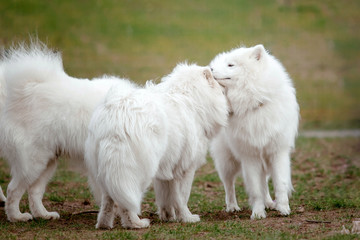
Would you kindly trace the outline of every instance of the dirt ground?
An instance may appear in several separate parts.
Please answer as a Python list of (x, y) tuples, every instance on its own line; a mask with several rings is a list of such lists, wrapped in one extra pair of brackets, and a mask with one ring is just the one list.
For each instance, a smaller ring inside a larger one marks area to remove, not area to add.
[[(283, 232), (289, 232), (294, 235), (305, 236), (308, 238), (317, 238), (321, 236), (321, 238), (332, 236), (341, 232), (344, 225), (346, 229), (351, 229), (351, 225), (348, 220), (349, 217), (355, 221), (359, 215), (359, 210), (353, 209), (345, 209), (322, 211), (312, 211), (308, 210), (303, 207), (297, 207), (289, 217), (280, 216), (276, 211), (269, 211), (266, 219), (254, 221), (249, 219), (251, 211), (246, 209), (236, 213), (228, 213), (223, 210), (219, 211), (214, 211), (201, 214), (203, 224), (231, 221), (242, 226), (249, 227), (251, 231), (258, 231), (259, 228), (270, 229), (276, 229)], [(61, 209), (61, 219), (53, 221), (46, 221), (45, 230), (65, 230), (71, 234), (81, 235), (82, 237), (97, 238), (99, 234), (105, 230), (95, 231), (96, 218), (97, 212), (94, 208), (93, 204), (86, 201), (65, 202), (64, 204), (56, 203), (45, 201), (45, 206), (51, 209)], [(32, 231), (25, 227), (10, 227), (9, 231), (17, 236), (17, 239), (29, 239), (36, 237), (36, 231)], [(150, 212), (144, 209), (143, 216), (149, 218), (152, 224), (152, 228), (163, 224), (154, 212)], [(0, 224), (6, 223), (4, 208), (0, 207)], [(120, 222), (118, 218), (115, 224), (116, 229), (121, 229)], [(167, 223), (168, 227), (171, 228), (182, 223)], [(144, 233), (148, 230), (135, 230), (139, 234)], [(38, 222), (43, 220), (34, 220)]]

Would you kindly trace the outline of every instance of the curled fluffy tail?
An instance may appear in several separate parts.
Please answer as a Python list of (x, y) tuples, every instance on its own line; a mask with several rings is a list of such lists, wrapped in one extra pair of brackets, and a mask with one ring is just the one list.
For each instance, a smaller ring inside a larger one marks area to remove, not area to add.
[(6, 87), (6, 94), (11, 95), (13, 91), (20, 90), (29, 83), (39, 83), (47, 81), (55, 81), (64, 77), (67, 76), (63, 69), (61, 54), (48, 48), (46, 45), (37, 40), (34, 40), (29, 44), (22, 43), (5, 50), (2, 56), (2, 60), (1, 67), (3, 80)]

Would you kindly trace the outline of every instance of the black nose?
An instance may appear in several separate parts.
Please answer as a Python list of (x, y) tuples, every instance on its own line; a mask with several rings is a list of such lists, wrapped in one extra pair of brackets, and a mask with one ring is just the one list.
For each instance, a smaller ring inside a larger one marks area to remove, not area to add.
[(213, 70), (213, 68), (209, 68), (211, 69), (212, 72)]

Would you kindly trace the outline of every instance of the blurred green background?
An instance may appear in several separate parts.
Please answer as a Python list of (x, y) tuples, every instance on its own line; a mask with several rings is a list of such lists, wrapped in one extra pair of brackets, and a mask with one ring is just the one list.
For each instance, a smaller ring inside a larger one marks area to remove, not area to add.
[(26, 41), (32, 36), (36, 36), (51, 47), (62, 51), (65, 70), (68, 74), (76, 77), (91, 78), (105, 74), (111, 74), (129, 78), (142, 84), (149, 79), (159, 80), (162, 76), (170, 72), (177, 63), (186, 60), (206, 66), (216, 54), (243, 45), (250, 46), (261, 43), (284, 64), (295, 83), (298, 98), (301, 108), (301, 129), (321, 128), (326, 129), (360, 128), (360, 0), (339, 1), (331, 0), (314, 1), (306, 0), (228, 0), (185, 0), (179, 1), (145, 0), (132, 1), (128, 0), (2, 0), (0, 4), (0, 47), (9, 47), (13, 42)]

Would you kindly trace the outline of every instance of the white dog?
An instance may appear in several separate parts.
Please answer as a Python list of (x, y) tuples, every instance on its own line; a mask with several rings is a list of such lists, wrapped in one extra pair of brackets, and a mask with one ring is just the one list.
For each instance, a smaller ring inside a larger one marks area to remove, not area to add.
[[(215, 78), (218, 82), (226, 88), (226, 94), (232, 109), (227, 127), (222, 129), (212, 142), (211, 149), (216, 168), (225, 187), (227, 211), (233, 211), (240, 210), (236, 200), (234, 183), (241, 169), (252, 212), (251, 218), (266, 218), (265, 207), (277, 209), (283, 215), (290, 214), (289, 202), (288, 198), (293, 190), (291, 180), (290, 153), (294, 147), (294, 143), (297, 133), (299, 117), (299, 107), (296, 100), (295, 91), (292, 82), (281, 63), (266, 51), (261, 44), (251, 48), (240, 48), (220, 54), (214, 58), (210, 64)], [(267, 180), (271, 175), (275, 191), (275, 203), (270, 197)]]
[[(50, 50), (40, 43), (33, 43), (29, 48), (22, 46), (9, 50), (3, 60), (3, 75), (6, 82), (6, 101), (0, 117), (0, 144), (4, 158), (10, 163), (12, 179), (7, 190), (7, 198), (5, 209), (9, 221), (26, 221), (36, 217), (48, 219), (57, 219), (60, 215), (56, 212), (48, 212), (42, 204), (42, 199), (47, 183), (55, 171), (59, 154), (67, 154), (72, 161), (84, 166), (84, 145), (88, 131), (88, 125), (93, 111), (110, 87), (119, 83), (122, 89), (134, 88), (134, 85), (127, 80), (121, 80), (110, 77), (91, 81), (84, 79), (80, 80), (69, 76), (63, 70), (61, 55)], [(32, 215), (28, 213), (21, 213), (19, 209), (19, 201), (26, 190), (28, 191), (29, 205)]]
[(181, 64), (176, 67), (171, 74), (164, 78), (160, 84), (156, 85), (148, 84), (145, 89), (138, 89), (124, 96), (118, 87), (111, 88), (103, 103), (95, 110), (89, 126), (89, 134), (85, 146), (85, 159), (92, 177), (99, 183), (103, 192), (101, 207), (98, 217), (97, 228), (113, 228), (114, 204), (118, 205), (123, 227), (130, 228), (143, 228), (149, 226), (149, 219), (139, 219), (142, 196), (153, 179), (159, 216), (163, 220), (178, 220), (184, 222), (196, 222), (200, 220), (199, 215), (192, 215), (187, 206), (194, 174), (200, 165), (204, 163), (208, 146), (208, 139), (214, 135), (227, 121), (227, 103), (221, 87), (214, 79), (209, 68), (193, 65)]

